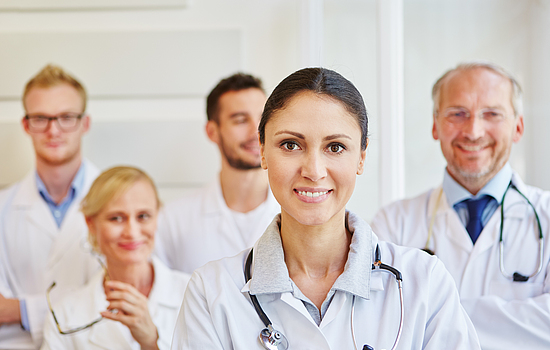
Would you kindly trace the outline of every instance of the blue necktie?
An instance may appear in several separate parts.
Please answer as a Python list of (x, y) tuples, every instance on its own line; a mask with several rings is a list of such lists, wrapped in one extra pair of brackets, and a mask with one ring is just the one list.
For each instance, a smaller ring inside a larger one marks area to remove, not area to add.
[(466, 228), (474, 244), (479, 236), (483, 228), (482, 221), (482, 214), (486, 206), (492, 197), (488, 196), (484, 196), (478, 199), (470, 199), (465, 201), (468, 208), (469, 216), (469, 220), (466, 226)]

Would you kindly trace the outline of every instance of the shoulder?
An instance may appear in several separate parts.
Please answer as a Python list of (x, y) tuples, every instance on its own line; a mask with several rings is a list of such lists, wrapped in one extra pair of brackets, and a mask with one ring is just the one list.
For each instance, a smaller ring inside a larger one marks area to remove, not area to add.
[(208, 300), (209, 297), (215, 298), (222, 291), (225, 293), (230, 293), (237, 290), (238, 294), (245, 284), (244, 273), (244, 269), (245, 261), (249, 252), (249, 248), (234, 256), (212, 261), (197, 269), (193, 272), (189, 284), (189, 288), (198, 288), (202, 290)]
[(21, 182), (16, 182), (18, 183), (13, 184), (8, 187), (1, 190), (0, 191), (0, 211), (1, 213), (3, 207), (13, 199), (17, 190), (21, 184)]
[(522, 180), (517, 173), (514, 172), (513, 177), (513, 182), (521, 193), (525, 195), (532, 203), (532, 204), (538, 208), (536, 209), (545, 212), (550, 213), (550, 192), (537, 187), (525, 184)]
[(166, 266), (161, 260), (154, 256), (153, 256), (152, 260), (156, 277), (155, 278), (155, 283), (159, 283), (161, 289), (170, 291), (170, 293), (174, 293), (178, 294), (182, 297), (185, 290), (190, 279), (191, 275), (180, 271), (173, 270)]
[[(380, 209), (375, 215), (371, 222), (372, 227), (374, 232), (379, 235), (381, 239), (401, 242), (395, 235), (403, 233), (405, 226), (409, 229), (414, 229), (422, 220), (426, 220), (429, 200), (434, 189), (432, 189), (412, 198), (400, 200), (392, 203)], [(409, 222), (414, 219), (414, 223)], [(391, 240), (388, 235), (392, 236)]]
[(377, 217), (381, 215), (389, 215), (389, 213), (393, 213), (395, 215), (406, 215), (411, 212), (418, 212), (424, 210), (433, 190), (433, 188), (414, 197), (396, 201), (389, 204), (380, 209), (376, 215)]
[(378, 244), (380, 248), (382, 256), (382, 262), (388, 264), (399, 266), (408, 271), (411, 275), (423, 274), (433, 270), (441, 262), (438, 258), (427, 253), (417, 248), (414, 248), (402, 246), (389, 242), (383, 241), (379, 241)]

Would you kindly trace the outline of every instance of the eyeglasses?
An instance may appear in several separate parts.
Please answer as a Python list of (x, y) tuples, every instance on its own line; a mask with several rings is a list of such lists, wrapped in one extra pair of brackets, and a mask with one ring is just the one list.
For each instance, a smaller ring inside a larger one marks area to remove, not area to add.
[[(469, 111), (463, 108), (454, 107), (450, 107), (443, 111), (443, 113), (441, 114), (445, 121), (454, 124), (462, 124), (470, 120), (471, 114)], [(501, 110), (494, 108), (486, 108), (478, 111), (475, 115), (483, 120), (488, 122), (494, 124), (498, 123), (506, 119), (505, 113)]]
[[(62, 330), (60, 326), (54, 311), (52, 305), (50, 297), (51, 290), (55, 287), (56, 283), (55, 280), (47, 290), (46, 293), (47, 301), (49, 309), (52, 315), (57, 328), (60, 334), (66, 335), (75, 333), (86, 329), (91, 327), (102, 320), (104, 318), (101, 316), (96, 319), (85, 325), (67, 330)], [(110, 280), (107, 270), (105, 266), (102, 261), (98, 258), (100, 264), (104, 270), (106, 280)]]
[(50, 117), (42, 115), (26, 115), (25, 118), (28, 122), (30, 132), (42, 132), (46, 131), (49, 127), (52, 120), (56, 120), (59, 127), (63, 132), (71, 132), (76, 130), (79, 124), (80, 119), (84, 116), (84, 113), (80, 114), (76, 113), (64, 113), (56, 116)]
[(46, 293), (48, 305), (50, 311), (52, 315), (57, 328), (60, 334), (66, 335), (75, 333), (86, 329), (93, 326), (94, 325), (102, 320), (103, 318), (102, 316), (85, 325), (71, 329), (67, 330), (62, 330), (59, 324), (56, 316), (51, 304), (50, 295), (51, 290), (55, 287), (56, 283), (57, 282), (53, 282), (51, 286), (48, 288)]

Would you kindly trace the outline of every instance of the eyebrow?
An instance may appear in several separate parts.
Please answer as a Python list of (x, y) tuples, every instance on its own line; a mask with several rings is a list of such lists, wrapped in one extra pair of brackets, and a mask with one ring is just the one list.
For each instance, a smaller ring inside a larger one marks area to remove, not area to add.
[[(305, 137), (303, 134), (286, 130), (282, 130), (275, 133), (275, 136), (282, 134), (289, 134), (294, 136), (300, 139), (305, 139)], [(351, 140), (351, 137), (345, 134), (332, 134), (334, 135), (329, 135), (323, 138), (323, 141), (326, 141), (341, 138), (346, 138)]]

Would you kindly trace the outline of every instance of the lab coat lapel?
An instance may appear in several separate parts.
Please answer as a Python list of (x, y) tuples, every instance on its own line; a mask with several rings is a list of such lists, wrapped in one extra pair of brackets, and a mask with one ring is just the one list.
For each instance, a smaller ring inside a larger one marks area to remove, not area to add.
[(79, 211), (80, 203), (82, 199), (87, 193), (98, 172), (96, 168), (88, 162), (85, 168), (86, 172), (85, 175), (84, 186), (81, 191), (71, 204), (65, 216), (60, 229), (59, 228), (58, 236), (52, 247), (48, 262), (50, 270), (50, 272), (66, 253), (76, 239), (75, 235), (78, 235), (83, 245), (86, 239), (87, 229), (83, 215)]
[[(122, 332), (124, 326), (118, 322), (106, 319), (104, 319), (92, 327), (91, 326), (89, 334), (89, 343), (104, 349), (113, 349), (130, 350), (132, 347)], [(94, 319), (101, 311), (105, 310), (106, 298), (103, 288), (103, 273), (99, 279), (98, 277), (96, 288), (93, 294), (94, 314), (86, 318), (88, 319)]]
[(38, 227), (40, 231), (50, 236), (52, 239), (56, 237), (58, 229), (54, 219), (48, 207), (38, 192), (35, 176), (36, 170), (33, 170), (23, 179), (12, 204), (16, 210), (15, 212), (21, 210), (25, 212), (25, 217), (27, 221)]
[(121, 331), (121, 327), (126, 327), (120, 323), (113, 321), (103, 320), (92, 327), (91, 328), (89, 342), (94, 345), (100, 348), (106, 349), (110, 349), (131, 350), (131, 346), (127, 339), (126, 339)]
[[(472, 256), (476, 256), (493, 247), (499, 242), (501, 219), (501, 204), (489, 220), (484, 228), (475, 244)], [(510, 188), (505, 196), (504, 207), (505, 224), (511, 220), (523, 220), (526, 216), (528, 211), (531, 210), (527, 203), (516, 190)], [(514, 172), (513, 182), (523, 194), (525, 190), (521, 191), (525, 186), (518, 176)]]
[[(465, 228), (454, 209), (449, 204), (445, 194), (443, 191), (436, 214), (436, 219), (434, 223), (433, 233), (434, 237), (432, 239), (437, 243), (437, 235), (441, 233), (447, 236), (449, 241), (458, 247), (468, 252), (472, 251), (473, 245), (469, 236)], [(442, 189), (440, 185), (436, 190), (432, 191), (430, 198), (430, 202), (428, 206), (429, 213), (433, 213), (435, 209), (436, 204), (439, 193)], [(428, 226), (431, 219), (431, 217), (428, 217)], [(436, 249), (436, 255), (437, 253), (437, 247)]]

